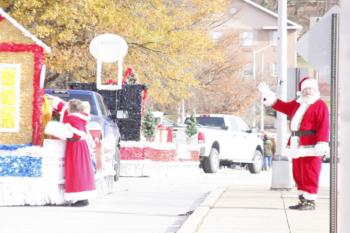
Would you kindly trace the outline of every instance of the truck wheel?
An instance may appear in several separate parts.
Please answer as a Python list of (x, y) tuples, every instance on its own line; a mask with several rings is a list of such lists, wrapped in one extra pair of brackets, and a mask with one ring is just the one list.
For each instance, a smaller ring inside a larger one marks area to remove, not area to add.
[(203, 166), (202, 166), (205, 173), (215, 173), (218, 171), (220, 163), (219, 157), (219, 153), (217, 149), (216, 148), (212, 148), (208, 157), (205, 157), (203, 160)]
[(263, 156), (260, 150), (256, 150), (254, 154), (253, 161), (253, 163), (248, 164), (248, 168), (250, 173), (255, 174), (260, 173), (261, 170), (263, 165)]

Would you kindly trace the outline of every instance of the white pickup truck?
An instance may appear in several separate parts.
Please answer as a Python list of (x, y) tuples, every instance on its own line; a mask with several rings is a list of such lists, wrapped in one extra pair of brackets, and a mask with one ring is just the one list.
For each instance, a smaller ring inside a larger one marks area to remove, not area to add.
[(251, 173), (258, 173), (262, 170), (263, 156), (263, 141), (256, 133), (252, 132), (244, 121), (238, 116), (222, 114), (210, 114), (208, 115), (196, 115), (196, 118), (198, 126), (198, 136), (197, 134), (198, 143), (202, 145), (200, 153), (200, 167), (207, 173), (213, 173), (217, 172), (221, 165), (227, 165), (238, 164), (242, 166), (248, 165), (248, 168)]

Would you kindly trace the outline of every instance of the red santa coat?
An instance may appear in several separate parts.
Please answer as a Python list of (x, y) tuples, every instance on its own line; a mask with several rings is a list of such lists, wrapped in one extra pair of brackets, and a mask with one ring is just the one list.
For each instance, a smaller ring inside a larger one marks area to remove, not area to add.
[(73, 137), (67, 140), (66, 146), (65, 159), (65, 199), (68, 201), (75, 201), (87, 199), (96, 196), (94, 175), (88, 145), (86, 141), (87, 135), (86, 125), (88, 120), (88, 114), (74, 113), (66, 116), (66, 125), (73, 133)]
[(318, 190), (318, 184), (322, 161), (320, 155), (315, 148), (316, 144), (320, 142), (329, 142), (329, 111), (325, 102), (320, 99), (316, 99), (310, 105), (297, 100), (286, 102), (279, 100), (272, 106), (275, 110), (286, 114), (290, 119), (291, 125), (290, 127), (292, 131), (301, 131), (312, 130), (316, 131), (312, 134), (289, 138), (286, 153), (293, 157), (292, 164), (293, 162), (293, 177), (296, 183), (298, 190), (304, 191), (311, 194), (316, 194)]

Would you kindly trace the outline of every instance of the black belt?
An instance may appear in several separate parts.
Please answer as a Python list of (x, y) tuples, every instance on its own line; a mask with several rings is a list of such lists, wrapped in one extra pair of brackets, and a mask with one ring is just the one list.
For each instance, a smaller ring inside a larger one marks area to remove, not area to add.
[(301, 136), (312, 135), (316, 134), (316, 130), (302, 130), (298, 131), (293, 131), (291, 132), (291, 136), (296, 136), (300, 137)]
[(79, 138), (67, 138), (67, 141), (74, 142), (75, 141), (79, 141), (80, 140), (80, 136)]

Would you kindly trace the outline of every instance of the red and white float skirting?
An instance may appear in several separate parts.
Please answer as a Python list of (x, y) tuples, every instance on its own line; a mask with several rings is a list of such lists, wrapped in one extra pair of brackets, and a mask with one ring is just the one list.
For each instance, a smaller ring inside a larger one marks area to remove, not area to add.
[(168, 166), (185, 164), (182, 162), (192, 162), (197, 164), (199, 161), (199, 157), (200, 145), (194, 145), (184, 144), (166, 143), (162, 144), (149, 142), (135, 141), (122, 141), (120, 149), (121, 167), (121, 176), (150, 176), (152, 172), (152, 168), (159, 166), (167, 167)]

